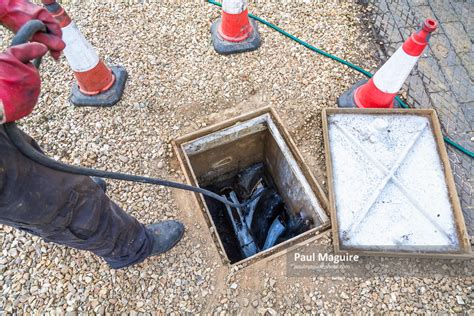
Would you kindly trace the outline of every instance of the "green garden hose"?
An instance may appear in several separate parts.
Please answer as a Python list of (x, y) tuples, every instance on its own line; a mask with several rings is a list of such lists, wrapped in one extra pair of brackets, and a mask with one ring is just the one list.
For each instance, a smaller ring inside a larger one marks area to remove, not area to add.
[[(289, 33), (277, 26), (255, 15), (249, 13), (249, 17), (263, 24), (285, 36), (305, 47), (312, 51), (331, 59), (345, 65), (350, 68), (353, 69), (369, 78), (372, 77), (372, 74), (366, 70), (350, 62), (322, 50), (308, 43)], [(454, 147), (463, 153), (472, 158), (474, 158), (474, 152), (470, 151), (446, 136), (444, 136), (445, 142)], [(410, 107), (397, 96), (396, 98), (403, 108), (408, 108)], [(208, 3), (215, 5), (219, 7), (223, 7), (221, 3), (211, 0), (207, 0)]]

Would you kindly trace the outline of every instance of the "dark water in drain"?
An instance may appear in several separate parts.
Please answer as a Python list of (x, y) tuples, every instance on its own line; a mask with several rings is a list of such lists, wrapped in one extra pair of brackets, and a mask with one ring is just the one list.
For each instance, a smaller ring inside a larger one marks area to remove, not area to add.
[[(251, 216), (251, 208), (241, 210), (227, 209), (225, 205), (213, 199), (204, 197), (229, 260), (233, 263), (237, 262), (271, 245), (280, 243), (304, 232), (312, 227), (312, 222), (302, 209), (295, 213), (288, 210), (283, 200), (277, 191), (273, 179), (266, 169), (263, 163), (258, 163), (247, 168), (234, 177), (220, 180), (204, 188), (231, 199), (233, 193), (240, 203), (246, 202), (260, 192), (262, 194), (255, 204), (253, 216)], [(236, 221), (238, 228), (239, 233), (236, 233)], [(276, 242), (271, 242), (276, 238)]]

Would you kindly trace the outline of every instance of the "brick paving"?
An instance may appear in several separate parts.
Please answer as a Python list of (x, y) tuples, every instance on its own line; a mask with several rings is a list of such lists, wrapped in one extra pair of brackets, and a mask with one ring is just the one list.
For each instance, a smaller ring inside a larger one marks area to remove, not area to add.
[[(375, 9), (373, 13), (374, 27), (375, 32), (383, 44), (383, 53), (382, 60), (386, 60), (420, 24), (425, 19), (429, 17), (435, 19), (440, 23), (437, 31), (433, 34), (428, 47), (405, 84), (404, 89), (408, 103), (417, 108), (435, 108), (439, 116), (444, 133), (469, 150), (474, 151), (474, 96), (473, 81), (474, 63), (473, 59), (474, 17), (474, 0), (437, 0), (433, 1), (425, 0), (369, 0)], [(467, 227), (470, 235), (474, 237), (474, 160), (450, 146), (447, 146), (450, 160)]]

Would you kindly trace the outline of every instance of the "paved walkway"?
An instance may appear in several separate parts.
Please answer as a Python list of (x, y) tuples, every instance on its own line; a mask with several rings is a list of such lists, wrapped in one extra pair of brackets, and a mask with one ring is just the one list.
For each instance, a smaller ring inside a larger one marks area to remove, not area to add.
[[(420, 24), (423, 20), (429, 17), (436, 19), (439, 23), (438, 29), (431, 38), (429, 47), (425, 52), (404, 87), (409, 104), (418, 108), (435, 108), (440, 118), (444, 132), (463, 146), (474, 151), (474, 90), (473, 85), (474, 69), (473, 48), (472, 44), (474, 36), (474, 0), (437, 0), (433, 1), (425, 0), (369, 0), (375, 8), (374, 15), (374, 28), (383, 43), (384, 53), (384, 60), (394, 52), (403, 42)], [(474, 160), (448, 146), (448, 152), (469, 233), (474, 237)]]

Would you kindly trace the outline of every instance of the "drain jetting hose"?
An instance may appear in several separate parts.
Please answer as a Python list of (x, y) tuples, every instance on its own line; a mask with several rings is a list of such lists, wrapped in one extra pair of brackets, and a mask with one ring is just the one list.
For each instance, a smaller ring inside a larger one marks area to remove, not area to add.
[(202, 194), (219, 201), (232, 207), (241, 208), (246, 206), (262, 194), (257, 195), (247, 202), (240, 204), (231, 202), (224, 198), (214, 192), (182, 183), (156, 178), (147, 177), (115, 172), (94, 169), (77, 166), (68, 165), (50, 158), (33, 148), (29, 142), (25, 139), (23, 134), (18, 128), (15, 123), (6, 123), (4, 125), (7, 135), (16, 148), (25, 156), (31, 160), (45, 167), (58, 171), (72, 174), (112, 179), (151, 184), (175, 188), (183, 190), (191, 191)]
[[(366, 70), (350, 62), (331, 54), (312, 45), (289, 33), (277, 26), (255, 15), (249, 13), (249, 17), (263, 24), (285, 36), (305, 47), (312, 51), (345, 65), (346, 66), (353, 69), (371, 79), (372, 74)], [(452, 146), (456, 148), (463, 153), (472, 158), (474, 158), (474, 152), (470, 151), (446, 136), (444, 136), (445, 142)], [(403, 108), (411, 108), (397, 96), (396, 98)], [(217, 6), (222, 7), (221, 3), (211, 0), (205, 0), (209, 3)]]
[[(94, 169), (77, 166), (72, 166), (55, 160), (48, 157), (31, 146), (31, 145), (25, 138), (21, 131), (17, 126), (15, 122), (3, 124), (8, 137), (14, 146), (25, 156), (31, 160), (41, 165), (54, 170), (71, 174), (81, 175), (120, 180), (143, 183), (165, 186), (199, 193), (221, 202), (235, 208), (241, 208), (245, 207), (256, 199), (260, 197), (262, 193), (256, 195), (251, 199), (242, 204), (232, 202), (214, 192), (182, 183), (156, 178), (147, 177), (115, 172)], [(24, 25), (17, 33), (12, 41), (12, 46), (26, 43), (35, 33), (46, 31), (45, 25), (40, 20), (31, 20)], [(33, 63), (38, 69), (41, 59), (37, 59)]]

